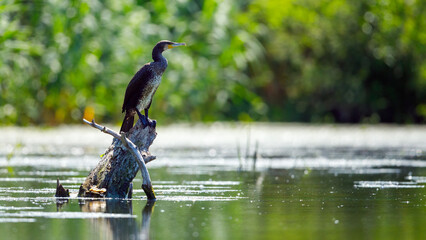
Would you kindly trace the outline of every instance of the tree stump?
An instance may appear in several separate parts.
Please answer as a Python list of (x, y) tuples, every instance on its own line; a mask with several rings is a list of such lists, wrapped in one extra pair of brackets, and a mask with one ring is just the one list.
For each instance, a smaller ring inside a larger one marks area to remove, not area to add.
[(82, 119), (88, 124), (114, 137), (112, 143), (106, 150), (98, 164), (90, 173), (80, 187), (78, 197), (113, 198), (125, 198), (129, 196), (129, 191), (132, 181), (137, 174), (141, 169), (143, 180), (142, 188), (147, 196), (148, 200), (155, 200), (155, 195), (152, 188), (152, 184), (147, 170), (145, 164), (157, 158), (149, 153), (149, 149), (157, 134), (154, 127), (150, 126), (144, 126), (140, 120), (136, 124), (128, 133), (119, 134), (107, 128), (97, 124), (93, 121), (91, 122)]

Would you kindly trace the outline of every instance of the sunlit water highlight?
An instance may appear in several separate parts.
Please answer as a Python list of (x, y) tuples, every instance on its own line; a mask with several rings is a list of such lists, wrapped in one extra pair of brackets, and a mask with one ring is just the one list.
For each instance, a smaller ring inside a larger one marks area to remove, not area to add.
[[(140, 187), (142, 182), (139, 174), (134, 180), (133, 198), (128, 200), (105, 200), (101, 201), (76, 197), (79, 187), (111, 141), (109, 136), (87, 127), (64, 127), (48, 130), (25, 128), (0, 128), (0, 232), (9, 239), (148, 239), (289, 239), (311, 239), (317, 236), (325, 236), (329, 239), (383, 239), (426, 239), (426, 137), (426, 127), (374, 126), (324, 126), (263, 124), (235, 125), (214, 124), (210, 126), (189, 126), (159, 127), (158, 136), (150, 151), (159, 158), (148, 165), (158, 199), (154, 205), (146, 204), (146, 197)], [(54, 196), (57, 177), (71, 193), (71, 198), (57, 200)]]
[(424, 185), (418, 185), (418, 184), (414, 182), (410, 182), (386, 181), (356, 181), (354, 186), (357, 188), (396, 188), (394, 189), (403, 188), (424, 188)]

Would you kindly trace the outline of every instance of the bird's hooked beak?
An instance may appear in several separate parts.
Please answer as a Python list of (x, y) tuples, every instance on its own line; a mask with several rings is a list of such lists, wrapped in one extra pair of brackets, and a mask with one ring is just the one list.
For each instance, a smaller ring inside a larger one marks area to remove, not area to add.
[(174, 48), (180, 46), (186, 46), (186, 43), (175, 43), (168, 45), (168, 47), (169, 49)]

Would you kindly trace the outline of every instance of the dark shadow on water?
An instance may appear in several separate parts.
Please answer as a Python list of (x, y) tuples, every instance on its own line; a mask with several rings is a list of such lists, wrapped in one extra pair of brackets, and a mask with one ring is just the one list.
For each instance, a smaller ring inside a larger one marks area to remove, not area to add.
[(93, 231), (99, 232), (103, 239), (149, 239), (150, 233), (150, 228), (151, 216), (155, 203), (148, 201), (142, 211), (142, 223), (140, 227), (136, 220), (136, 216), (133, 214), (132, 201), (128, 200), (93, 200), (89, 201), (80, 201), (80, 208), (82, 212), (99, 212), (115, 214), (128, 214), (134, 217), (124, 218), (100, 218), (91, 220)]

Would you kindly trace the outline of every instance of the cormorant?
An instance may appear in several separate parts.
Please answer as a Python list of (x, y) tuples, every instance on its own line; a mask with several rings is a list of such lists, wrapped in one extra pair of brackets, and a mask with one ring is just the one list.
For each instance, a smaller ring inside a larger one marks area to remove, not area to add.
[[(145, 126), (150, 125), (155, 127), (155, 122), (148, 119), (148, 110), (152, 102), (153, 97), (161, 81), (162, 75), (166, 69), (168, 64), (167, 59), (162, 54), (163, 51), (179, 46), (184, 46), (187, 44), (173, 42), (166, 40), (162, 40), (156, 44), (152, 52), (152, 57), (154, 61), (146, 64), (136, 73), (129, 83), (126, 90), (122, 108), (122, 112), (126, 112), (120, 131), (121, 132), (128, 132), (133, 126), (135, 113), (137, 113), (142, 122)], [(140, 113), (144, 109), (145, 117)]]

